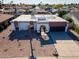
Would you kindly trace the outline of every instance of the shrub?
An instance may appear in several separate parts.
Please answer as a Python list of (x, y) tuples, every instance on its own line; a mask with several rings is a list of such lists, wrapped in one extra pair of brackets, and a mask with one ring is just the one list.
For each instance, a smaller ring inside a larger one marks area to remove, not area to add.
[(36, 6), (37, 5), (32, 5), (32, 8), (35, 8)]
[(76, 25), (75, 30), (79, 35), (79, 26), (77, 26)]
[(10, 18), (5, 21), (1, 23), (0, 24), (0, 32), (1, 32), (5, 29), (12, 23), (9, 22), (13, 19), (14, 19), (20, 15), (15, 15), (14, 17)]
[(71, 23), (71, 29), (75, 30), (76, 25), (73, 23)]
[(70, 22), (68, 23), (72, 23), (73, 22), (72, 18), (70, 18), (68, 14), (64, 15), (63, 18), (67, 20), (68, 21)]
[(8, 26), (8, 21), (9, 20), (5, 21), (4, 25), (7, 26)]
[(2, 23), (3, 29), (6, 29), (8, 25), (8, 22), (7, 21)]
[(71, 24), (73, 21), (70, 17), (69, 19), (67, 19)]
[(2, 32), (4, 27), (1, 25), (0, 26), (0, 32)]
[(31, 12), (28, 8), (25, 13), (27, 14), (31, 14), (32, 10)]
[(62, 16), (68, 13), (65, 11), (60, 11), (58, 12), (59, 16), (60, 17), (64, 17)]

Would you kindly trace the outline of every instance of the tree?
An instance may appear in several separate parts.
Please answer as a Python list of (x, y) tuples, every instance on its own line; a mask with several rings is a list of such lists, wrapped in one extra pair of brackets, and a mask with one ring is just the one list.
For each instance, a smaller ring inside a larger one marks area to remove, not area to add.
[(61, 4), (56, 4), (58, 5), (54, 5), (52, 6), (56, 9), (59, 9), (63, 7), (63, 5)]
[(42, 0), (38, 5), (39, 7), (42, 6)]
[(35, 8), (36, 7), (35, 3), (33, 6), (32, 4), (32, 8)]
[(2, 2), (0, 0), (0, 10), (2, 7)]
[(59, 11), (58, 13), (60, 17), (64, 17), (62, 16), (68, 13), (65, 11)]
[(79, 35), (79, 26), (77, 26), (76, 25), (75, 30)]
[(40, 7), (41, 5), (39, 2), (38, 6)]
[(49, 4), (45, 4), (45, 6), (49, 6)]

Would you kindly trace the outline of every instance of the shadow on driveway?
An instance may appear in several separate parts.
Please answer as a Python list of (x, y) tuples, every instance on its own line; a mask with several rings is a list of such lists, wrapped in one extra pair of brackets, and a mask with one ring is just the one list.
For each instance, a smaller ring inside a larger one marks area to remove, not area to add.
[(35, 32), (29, 33), (29, 31), (12, 31), (12, 32), (9, 36), (9, 40), (16, 40), (14, 39), (21, 40), (28, 40), (32, 38), (34, 38), (38, 39), (39, 36), (38, 33)]
[(14, 40), (30, 40), (35, 38), (36, 40), (40, 39), (39, 40), (41, 44), (41, 45), (45, 45), (54, 44), (53, 40), (50, 34), (51, 33), (48, 33), (49, 39), (50, 40), (45, 40), (41, 38), (40, 34), (39, 34), (35, 31), (33, 31), (29, 33), (29, 31), (13, 31), (9, 36), (9, 40), (13, 41)]
[(55, 44), (56, 42), (56, 40), (74, 40), (68, 32), (50, 32), (50, 34), (54, 42)]

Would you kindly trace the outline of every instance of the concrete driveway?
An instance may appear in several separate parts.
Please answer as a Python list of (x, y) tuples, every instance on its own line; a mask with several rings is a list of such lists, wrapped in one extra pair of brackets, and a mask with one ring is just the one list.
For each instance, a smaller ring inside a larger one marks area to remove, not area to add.
[(79, 59), (79, 47), (76, 43), (75, 41), (71, 40), (57, 40), (57, 44), (55, 44), (55, 46), (59, 55), (59, 57), (57, 58), (62, 59)]
[[(72, 39), (67, 33), (63, 32), (58, 32), (60, 33), (57, 32), (56, 34), (56, 32), (50, 35), (53, 37), (51, 38), (56, 39), (56, 43), (54, 44), (44, 45), (46, 46), (41, 47), (40, 44), (39, 40), (37, 41), (34, 37), (34, 40), (32, 42), (34, 50), (34, 55), (38, 57), (35, 58), (40, 59), (47, 59), (45, 58), (50, 59), (79, 59), (79, 45), (78, 44), (79, 42), (76, 43), (73, 39), (72, 41)], [(28, 59), (30, 55), (31, 51), (30, 44), (30, 40), (22, 40), (16, 41), (18, 40), (12, 40), (14, 41), (9, 40), (8, 35), (12, 32), (10, 30), (11, 28), (10, 27), (8, 28), (4, 31), (1, 33), (0, 34), (0, 59), (26, 59), (24, 58)], [(55, 47), (59, 55), (58, 58), (52, 55), (52, 54), (55, 50)], [(20, 42), (21, 45), (19, 45)], [(4, 37), (6, 38), (3, 38)], [(18, 58), (19, 57), (21, 58)]]
[(51, 34), (54, 41), (55, 41), (55, 45), (54, 43), (56, 50), (57, 48), (58, 56), (59, 54), (58, 59), (79, 59), (79, 47), (78, 42), (79, 44), (78, 40), (77, 43), (74, 38), (74, 41), (72, 37), (71, 39), (71, 37), (68, 33), (64, 32), (52, 32)]

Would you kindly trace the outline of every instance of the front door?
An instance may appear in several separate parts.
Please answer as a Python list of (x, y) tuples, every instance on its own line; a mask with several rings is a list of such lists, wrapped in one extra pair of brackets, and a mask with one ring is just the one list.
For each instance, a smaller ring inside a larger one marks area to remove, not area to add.
[(45, 32), (45, 28), (46, 29), (44, 25), (41, 25), (40, 28), (40, 32)]

